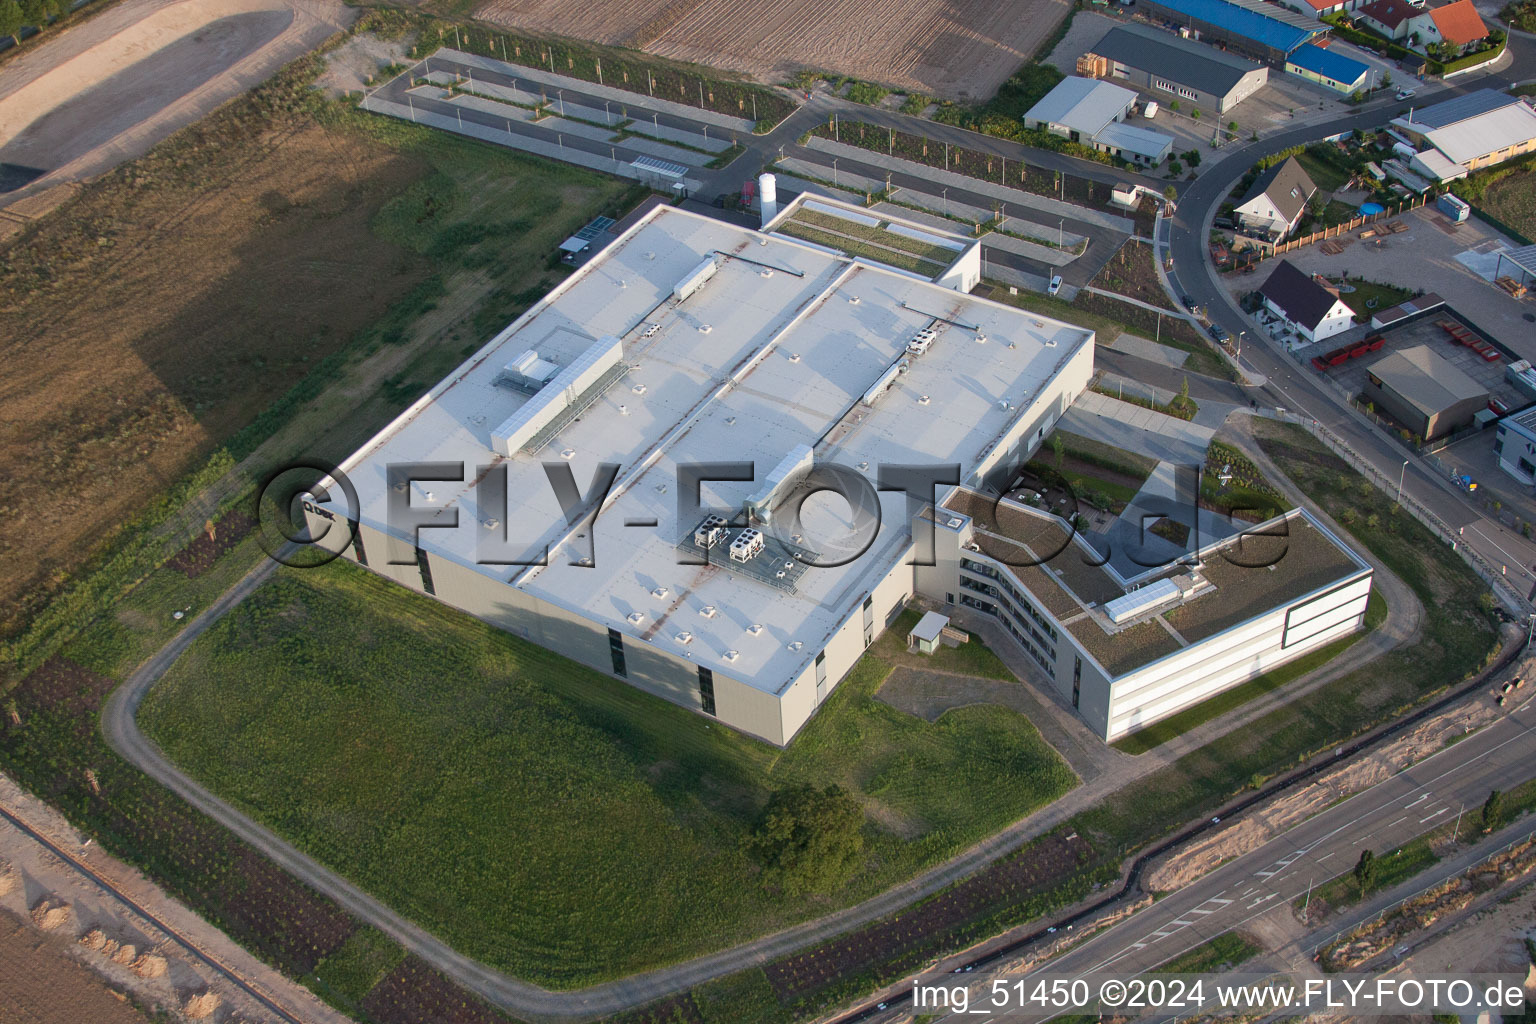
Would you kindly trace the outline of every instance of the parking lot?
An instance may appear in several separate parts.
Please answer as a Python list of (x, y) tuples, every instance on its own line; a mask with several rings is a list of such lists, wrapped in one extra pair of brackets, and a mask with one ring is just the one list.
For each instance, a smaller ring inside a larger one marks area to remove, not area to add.
[[(1455, 225), (1430, 205), (1395, 218), (1410, 225), (1407, 231), (1378, 239), (1359, 241), (1357, 232), (1339, 238), (1351, 240), (1341, 253), (1329, 256), (1316, 244), (1287, 252), (1283, 257), (1305, 272), (1322, 274), (1337, 280), (1340, 275), (1436, 292), (1489, 338), (1522, 358), (1536, 360), (1536, 298), (1514, 299), (1491, 282), (1497, 247), (1513, 247), (1513, 243), (1476, 217)], [(1229, 274), (1223, 279), (1234, 299), (1263, 285), (1275, 262), (1266, 260), (1251, 274)], [(1329, 338), (1328, 348), (1338, 347)]]

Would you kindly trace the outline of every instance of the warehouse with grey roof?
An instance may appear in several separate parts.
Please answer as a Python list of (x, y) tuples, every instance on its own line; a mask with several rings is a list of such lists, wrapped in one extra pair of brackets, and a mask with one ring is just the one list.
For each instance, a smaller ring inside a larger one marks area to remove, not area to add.
[(1268, 79), (1268, 67), (1146, 25), (1128, 24), (1114, 27), (1096, 43), (1078, 64), (1080, 71), (1125, 82), (1137, 88), (1189, 102), (1203, 110), (1225, 113), (1264, 86)]

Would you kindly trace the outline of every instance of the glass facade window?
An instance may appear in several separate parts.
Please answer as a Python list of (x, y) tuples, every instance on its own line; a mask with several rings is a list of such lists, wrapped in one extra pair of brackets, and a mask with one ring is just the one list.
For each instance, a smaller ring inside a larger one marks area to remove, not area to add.
[(626, 663), (623, 634), (611, 627), (608, 631), (613, 672), (620, 677), (627, 677)]
[(712, 670), (704, 666), (698, 666), (698, 684), (702, 710), (706, 713), (713, 716), (716, 712)]
[[(1056, 657), (1057, 630), (1027, 596), (994, 566), (964, 558), (960, 562), (963, 570), (959, 581), (961, 588), (983, 597), (962, 594), (961, 603), (995, 616), (1046, 673), (1053, 676)], [(966, 573), (975, 573), (984, 578), (978, 579)]]
[(435, 588), (427, 553), (417, 546), (415, 553), (424, 592), (430, 595), (435, 595)]

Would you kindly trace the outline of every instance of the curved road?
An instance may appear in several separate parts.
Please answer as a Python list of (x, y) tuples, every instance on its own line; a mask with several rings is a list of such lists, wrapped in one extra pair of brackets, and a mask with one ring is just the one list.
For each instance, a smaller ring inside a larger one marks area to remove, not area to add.
[[(1302, 364), (1271, 347), (1255, 323), (1234, 304), (1207, 257), (1206, 242), (1218, 208), (1236, 181), (1262, 157), (1339, 133), (1380, 126), (1405, 105), (1387, 97), (1364, 105), (1358, 113), (1321, 123), (1314, 122), (1228, 151), (1186, 187), (1171, 223), (1169, 242), (1175, 270), (1168, 275), (1176, 293), (1189, 294), (1232, 332), (1245, 329), (1250, 342), (1243, 347), (1240, 360), (1246, 370), (1265, 381), (1253, 390), (1255, 401), (1297, 412), (1320, 422), (1376, 467), (1386, 480), (1402, 473), (1405, 492), (1454, 529), (1473, 528), (1464, 537), (1490, 565), (1508, 565), (1512, 585), (1523, 594), (1531, 590), (1536, 578), (1527, 568), (1536, 563), (1536, 546), (1475, 509), (1445, 477), (1431, 471), (1357, 413), (1343, 405), (1335, 393), (1319, 384)], [(1419, 90), (1415, 104), (1431, 103), (1483, 87), (1504, 88), (1536, 73), (1536, 37), (1517, 32), (1510, 36), (1504, 69), (1452, 87)]]

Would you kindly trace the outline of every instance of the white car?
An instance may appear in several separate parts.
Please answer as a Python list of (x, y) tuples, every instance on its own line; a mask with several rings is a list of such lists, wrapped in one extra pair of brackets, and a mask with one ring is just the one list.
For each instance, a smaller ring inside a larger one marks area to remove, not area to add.
[(1403, 101), (1415, 96), (1415, 91), (1407, 88), (1398, 90), (1395, 97), (1399, 101)]
[(1048, 295), (1055, 296), (1061, 288), (1063, 283), (1062, 278), (1058, 275), (1054, 275), (1051, 279), (1048, 288)]

